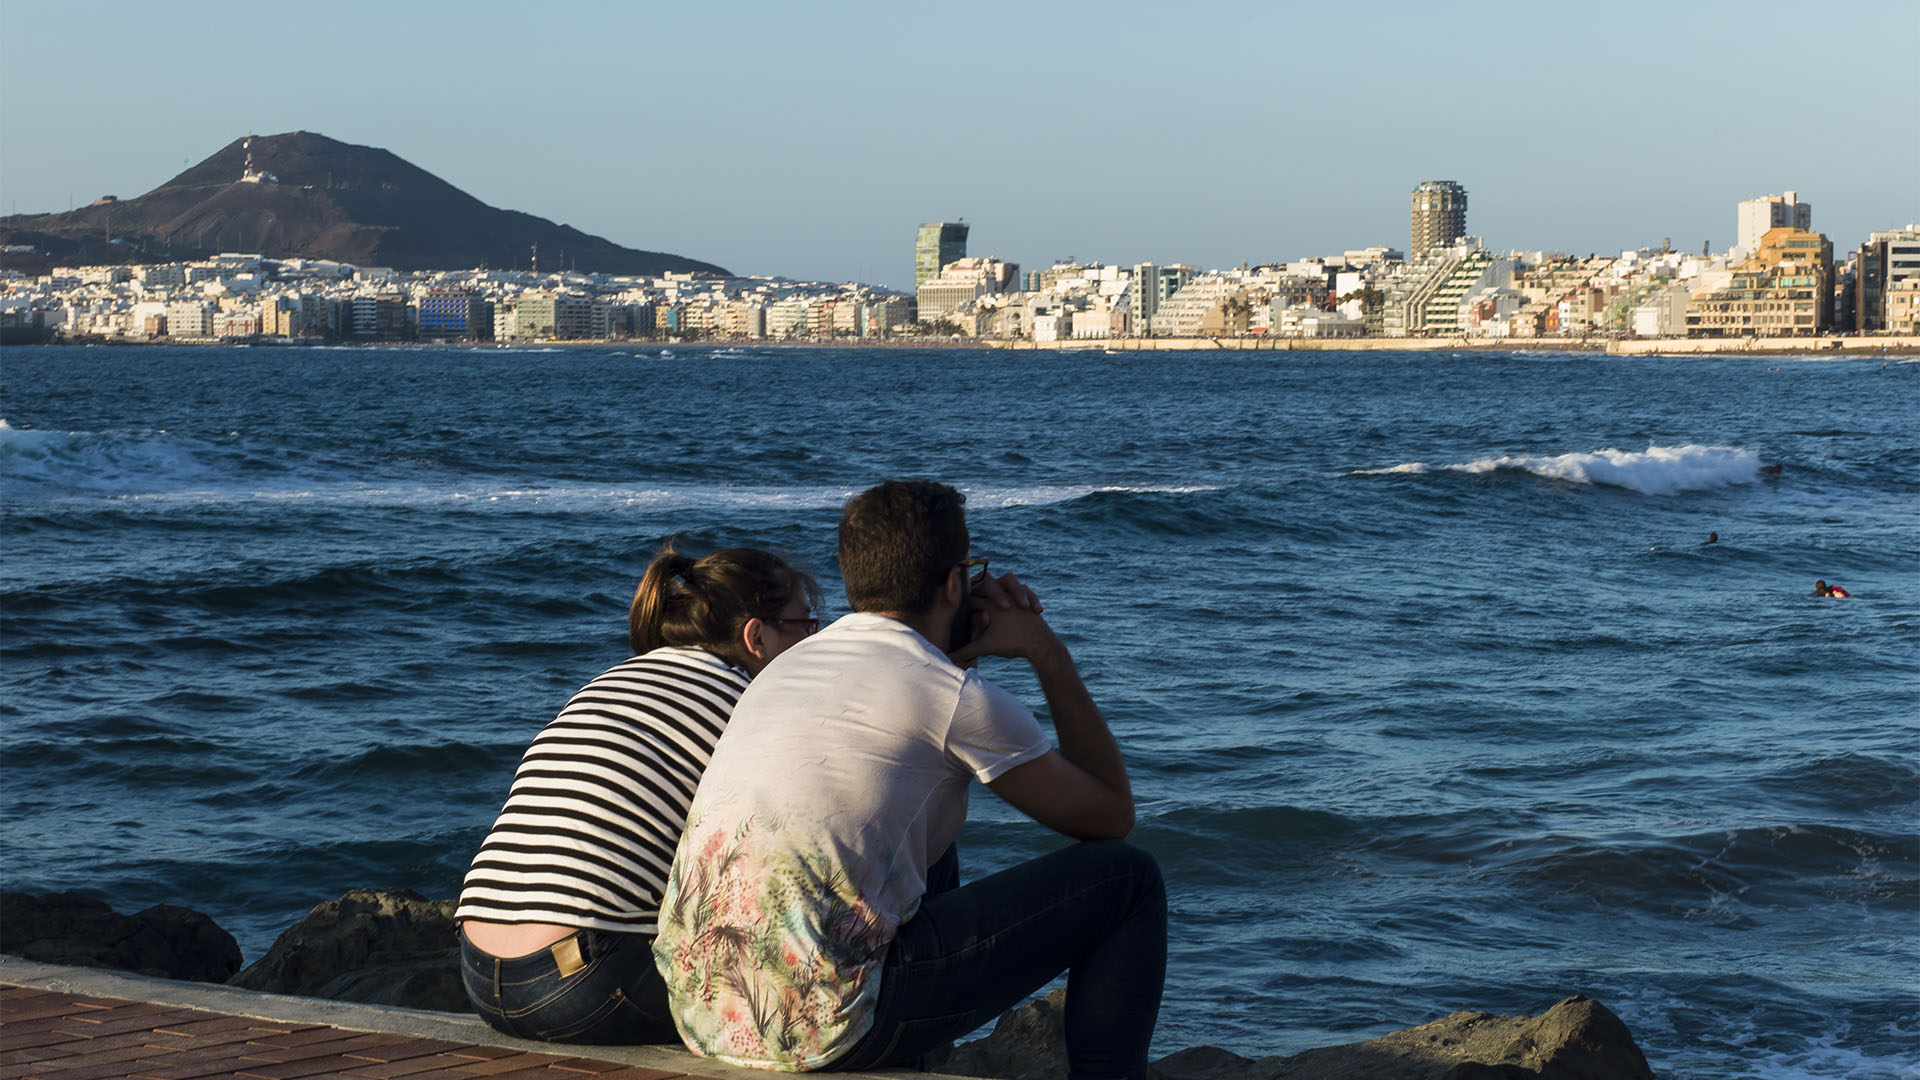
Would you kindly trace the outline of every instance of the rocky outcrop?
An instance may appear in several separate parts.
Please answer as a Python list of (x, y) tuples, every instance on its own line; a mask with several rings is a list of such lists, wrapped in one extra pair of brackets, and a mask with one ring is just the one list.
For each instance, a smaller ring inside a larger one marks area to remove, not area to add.
[(444, 1011), (472, 1011), (459, 979), (459, 959), (453, 919), (454, 901), (431, 901), (408, 890), (353, 889), (338, 899), (319, 904), (298, 924), (280, 935), (264, 956), (230, 980), (231, 984), (250, 989), (350, 1001)]
[[(1458, 1012), (1435, 1021), (1362, 1042), (1309, 1050), (1293, 1056), (1251, 1059), (1206, 1045), (1181, 1051), (1154, 1062), (1150, 1073), (1158, 1080), (1653, 1080), (1651, 1071), (1624, 1023), (1599, 1003), (1578, 995), (1562, 1000), (1538, 1016), (1498, 1016), (1483, 1012)], [(1065, 990), (1004, 1013), (989, 1036), (929, 1059), (925, 1066), (945, 1073), (1010, 1080), (1051, 1080), (1067, 1076), (1063, 1025)]]
[(224, 982), (240, 968), (242, 954), (234, 938), (203, 913), (170, 905), (156, 905), (129, 916), (116, 912), (105, 902), (75, 892), (35, 895), (17, 892), (0, 892), (0, 951), (45, 963), (116, 969), (167, 978), (207, 982)]

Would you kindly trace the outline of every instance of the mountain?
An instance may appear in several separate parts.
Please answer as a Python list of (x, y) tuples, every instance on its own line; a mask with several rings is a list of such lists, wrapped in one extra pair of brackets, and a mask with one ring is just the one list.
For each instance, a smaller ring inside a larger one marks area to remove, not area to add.
[(0, 217), (0, 244), (37, 246), (37, 256), (8, 253), (0, 265), (27, 270), (35, 264), (96, 264), (186, 261), (224, 251), (259, 253), (275, 259), (308, 258), (404, 269), (527, 268), (536, 243), (541, 268), (622, 274), (727, 273), (719, 266), (675, 255), (629, 248), (529, 214), (491, 207), (386, 150), (341, 142), (318, 134), (297, 132), (239, 139), (146, 194), (127, 200), (106, 199), (67, 213)]

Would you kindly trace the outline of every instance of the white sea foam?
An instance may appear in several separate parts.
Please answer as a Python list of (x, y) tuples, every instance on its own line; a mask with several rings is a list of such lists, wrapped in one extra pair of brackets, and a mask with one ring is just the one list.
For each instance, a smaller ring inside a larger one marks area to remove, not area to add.
[[(651, 484), (576, 482), (540, 483), (526, 478), (343, 474), (337, 464), (318, 460), (285, 461), (250, 453), (246, 449), (177, 436), (163, 430), (109, 433), (14, 428), (0, 418), (0, 473), (10, 497), (94, 500), (103, 498), (146, 505), (195, 506), (230, 503), (497, 509), (541, 509), (725, 513), (732, 511), (836, 509), (866, 485), (765, 486), (680, 483)], [(1057, 504), (1104, 493), (1188, 493), (1213, 489), (1207, 487), (1090, 485), (962, 486), (973, 509), (990, 509)]]
[(68, 493), (98, 493), (172, 486), (184, 482), (204, 482), (209, 472), (188, 444), (163, 430), (134, 434), (111, 434), (30, 428), (18, 430), (0, 418), (0, 473), (11, 495), (28, 489), (53, 490)]
[[(721, 486), (690, 484), (649, 485), (582, 483), (530, 484), (523, 481), (320, 481), (289, 476), (279, 483), (227, 487), (187, 482), (167, 490), (115, 490), (107, 483), (69, 494), (110, 497), (140, 505), (203, 505), (221, 503), (281, 504), (320, 506), (410, 507), (516, 511), (627, 512), (698, 514), (719, 517), (738, 512), (835, 510), (866, 486)], [(999, 487), (960, 485), (974, 511), (1060, 504), (1099, 494), (1185, 494), (1218, 489), (1204, 486), (1134, 486), (1050, 485)]]
[(1511, 456), (1485, 457), (1462, 463), (1436, 465), (1424, 462), (1406, 463), (1383, 468), (1354, 470), (1352, 476), (1456, 472), (1472, 474), (1518, 471), (1565, 482), (1619, 487), (1645, 494), (1666, 495), (1751, 483), (1760, 477), (1761, 460), (1755, 451), (1737, 447), (1688, 445), (1676, 447), (1653, 446), (1644, 451), (1624, 451), (1612, 448), (1553, 456)]

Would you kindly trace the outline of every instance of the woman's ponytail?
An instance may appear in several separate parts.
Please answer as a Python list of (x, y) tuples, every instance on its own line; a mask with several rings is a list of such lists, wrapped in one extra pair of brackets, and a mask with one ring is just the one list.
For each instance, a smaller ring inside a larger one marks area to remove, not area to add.
[(629, 611), (629, 642), (636, 656), (664, 646), (698, 647), (743, 668), (749, 661), (741, 634), (750, 619), (775, 620), (796, 593), (804, 593), (817, 604), (820, 592), (814, 580), (769, 552), (750, 548), (724, 549), (695, 560), (678, 552), (670, 541), (653, 559), (638, 584)]
[(689, 584), (687, 577), (695, 564), (691, 558), (678, 553), (670, 540), (652, 560), (637, 586), (629, 611), (629, 643), (635, 656), (665, 645), (664, 628), (674, 607), (685, 609)]

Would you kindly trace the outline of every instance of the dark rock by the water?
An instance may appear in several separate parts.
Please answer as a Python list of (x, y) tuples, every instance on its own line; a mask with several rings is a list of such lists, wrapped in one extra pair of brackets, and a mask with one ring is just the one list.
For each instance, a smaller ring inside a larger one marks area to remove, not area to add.
[(338, 899), (319, 904), (298, 924), (280, 935), (264, 956), (230, 980), (231, 984), (250, 989), (366, 1003), (465, 1013), (472, 1010), (460, 982), (452, 900), (431, 901), (409, 890), (353, 889)]
[(1066, 1076), (1064, 1017), (1065, 989), (1057, 990), (1045, 998), (1035, 999), (1002, 1014), (988, 1037), (926, 1055), (920, 1066), (931, 1071), (963, 1076), (998, 1078), (1002, 1080), (1048, 1080)]
[[(1562, 1000), (1535, 1018), (1466, 1011), (1367, 1041), (1254, 1060), (1210, 1045), (1183, 1050), (1154, 1062), (1149, 1072), (1158, 1080), (1653, 1080), (1651, 1071), (1624, 1023), (1599, 1003), (1578, 995)], [(1064, 1028), (1064, 989), (1004, 1013), (988, 1038), (961, 1045), (926, 1062), (928, 1068), (959, 1075), (1024, 1080), (1049, 1080), (1066, 1076)]]
[(234, 937), (201, 912), (170, 905), (156, 905), (129, 916), (115, 911), (105, 902), (73, 892), (36, 895), (5, 891), (0, 894), (0, 951), (45, 963), (123, 970), (165, 978), (223, 983), (241, 967), (241, 952)]

